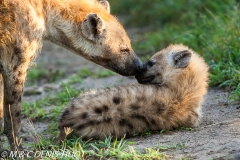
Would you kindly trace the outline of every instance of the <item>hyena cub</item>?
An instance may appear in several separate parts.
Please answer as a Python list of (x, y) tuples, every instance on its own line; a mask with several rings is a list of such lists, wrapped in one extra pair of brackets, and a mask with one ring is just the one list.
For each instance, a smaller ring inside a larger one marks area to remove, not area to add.
[(60, 132), (57, 138), (58, 141), (64, 139), (66, 135), (64, 128), (69, 127), (74, 131), (76, 135), (86, 139), (93, 138), (104, 139), (106, 136), (121, 137), (144, 131), (144, 129), (150, 129), (155, 130), (176, 128), (181, 126), (190, 127), (197, 126), (201, 116), (201, 106), (203, 98), (207, 91), (208, 83), (208, 66), (200, 56), (186, 46), (180, 45), (172, 45), (154, 54), (146, 64), (145, 62), (144, 69), (135, 77), (140, 84), (133, 84), (122, 86), (118, 86), (111, 88), (94, 90), (81, 95), (72, 101), (67, 107), (60, 117), (58, 125)]

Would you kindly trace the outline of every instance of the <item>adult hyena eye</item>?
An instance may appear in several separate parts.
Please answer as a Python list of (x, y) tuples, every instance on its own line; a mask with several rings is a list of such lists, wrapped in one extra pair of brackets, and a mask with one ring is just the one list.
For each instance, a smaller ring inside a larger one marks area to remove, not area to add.
[(122, 53), (129, 53), (131, 51), (127, 48), (121, 48), (120, 51)]

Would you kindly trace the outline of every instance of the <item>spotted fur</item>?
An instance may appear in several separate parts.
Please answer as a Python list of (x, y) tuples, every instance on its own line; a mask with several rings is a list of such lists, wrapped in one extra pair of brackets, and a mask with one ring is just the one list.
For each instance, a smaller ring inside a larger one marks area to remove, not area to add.
[[(116, 18), (109, 13), (110, 11), (109, 3), (105, 0), (16, 0), (0, 0), (0, 85), (0, 89), (4, 88), (4, 101), (0, 100), (0, 123), (4, 112), (4, 132), (7, 136), (12, 150), (16, 150), (18, 148), (16, 140), (19, 132), (21, 117), (21, 104), (23, 88), (27, 70), (32, 61), (40, 50), (42, 46), (42, 41), (47, 40), (64, 47), (81, 56), (91, 61), (103, 66), (120, 74), (125, 76), (136, 75), (142, 67), (142, 63), (134, 53), (131, 47), (130, 41), (125, 31)], [(10, 114), (13, 116), (11, 121)], [(3, 93), (0, 97), (2, 100)]]
[[(57, 138), (58, 142), (66, 137), (63, 127), (68, 127), (72, 128), (77, 136), (88, 139), (97, 137), (104, 140), (105, 136), (122, 137), (125, 135), (132, 135), (136, 133), (142, 132), (146, 129), (156, 130), (177, 128), (182, 126), (189, 127), (197, 126), (200, 120), (201, 114), (201, 105), (208, 86), (208, 66), (200, 56), (186, 46), (180, 45), (172, 45), (162, 50), (151, 57), (149, 61), (145, 64), (143, 69), (136, 77), (139, 83), (147, 83), (145, 84), (133, 84), (113, 87), (109, 89), (99, 89), (87, 92), (72, 100), (60, 117), (59, 126), (60, 133)], [(74, 108), (70, 107), (74, 104)]]

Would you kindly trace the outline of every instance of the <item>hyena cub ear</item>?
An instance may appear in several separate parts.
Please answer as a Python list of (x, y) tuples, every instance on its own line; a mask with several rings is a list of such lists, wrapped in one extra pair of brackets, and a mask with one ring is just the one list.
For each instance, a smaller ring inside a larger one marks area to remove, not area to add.
[(189, 50), (184, 50), (182, 51), (181, 51), (173, 53), (172, 60), (173, 58), (173, 63), (176, 68), (186, 68), (189, 64), (192, 54)]
[(81, 27), (82, 32), (83, 36), (90, 40), (94, 41), (98, 40), (98, 38), (102, 36), (105, 29), (105, 23), (102, 18), (101, 18), (96, 14), (88, 14), (84, 21), (82, 22)]
[(99, 2), (100, 3), (105, 7), (108, 12), (109, 14), (110, 12), (110, 6), (108, 1), (106, 0), (98, 0)]

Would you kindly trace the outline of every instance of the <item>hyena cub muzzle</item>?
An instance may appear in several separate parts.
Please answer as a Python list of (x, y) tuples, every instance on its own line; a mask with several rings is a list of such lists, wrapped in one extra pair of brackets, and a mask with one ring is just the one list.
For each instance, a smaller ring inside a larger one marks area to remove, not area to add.
[(94, 138), (104, 139), (106, 136), (121, 137), (125, 135), (132, 135), (136, 133), (142, 132), (146, 129), (156, 130), (177, 128), (182, 126), (189, 127), (197, 126), (199, 122), (201, 114), (201, 105), (208, 86), (208, 66), (200, 56), (186, 46), (180, 45), (172, 45), (158, 52), (151, 57), (149, 61), (145, 63), (144, 68), (136, 77), (140, 84), (133, 84), (122, 86), (118, 86), (111, 88), (94, 90), (83, 94), (71, 101), (60, 117), (58, 125), (60, 132), (57, 138), (59, 142), (67, 137), (66, 130), (67, 127), (71, 128), (76, 135), (85, 139)]

